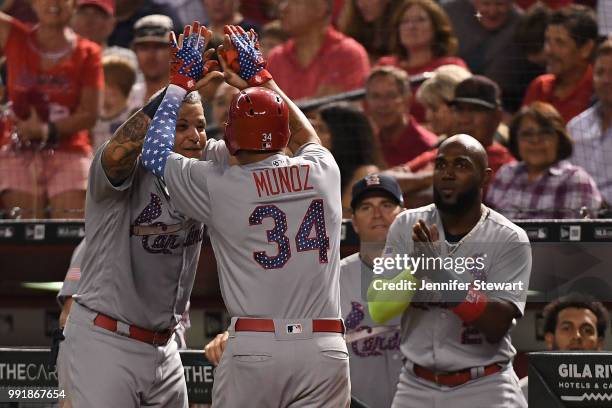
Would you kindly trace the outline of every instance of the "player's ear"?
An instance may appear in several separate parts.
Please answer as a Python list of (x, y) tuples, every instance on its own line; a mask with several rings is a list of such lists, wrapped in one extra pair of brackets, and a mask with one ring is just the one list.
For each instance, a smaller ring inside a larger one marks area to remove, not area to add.
[(552, 351), (550, 350), (554, 350), (554, 334), (552, 333), (546, 333), (544, 337), (545, 342), (547, 350)]
[(354, 210), (351, 215), (351, 221), (353, 228), (353, 229), (358, 236), (359, 232), (357, 225), (355, 221), (355, 217)]
[(483, 175), (481, 183), (481, 187), (484, 188), (484, 186), (488, 185), (493, 175), (493, 172), (491, 168), (485, 168), (483, 171)]

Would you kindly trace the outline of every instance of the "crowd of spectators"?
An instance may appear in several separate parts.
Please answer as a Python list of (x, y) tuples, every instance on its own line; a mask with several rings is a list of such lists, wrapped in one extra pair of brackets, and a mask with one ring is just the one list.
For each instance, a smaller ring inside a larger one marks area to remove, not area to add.
[[(468, 133), (485, 145), (494, 174), (486, 190), (487, 204), (513, 218), (562, 218), (595, 217), (603, 215), (612, 199), (612, 143), (607, 135), (612, 131), (612, 39), (612, 11), (606, 1), (582, 0), (57, 0), (6, 0), (0, 4), (0, 45), (2, 56), (2, 76), (0, 128), (0, 218), (83, 218), (86, 180), (93, 151), (103, 144), (130, 114), (169, 82), (168, 34), (197, 19), (214, 31), (213, 47), (220, 43), (224, 24), (236, 24), (259, 33), (262, 49), (273, 77), (291, 98), (303, 104), (322, 97), (321, 108), (310, 107), (309, 115), (340, 166), (343, 187), (369, 173), (385, 171), (400, 181), (408, 208), (431, 202), (431, 175), (436, 157), (436, 146), (450, 134)], [(217, 80), (202, 91), (209, 137), (222, 138), (227, 108), (235, 90)], [(363, 100), (325, 105), (325, 98), (357, 89), (365, 89)]]

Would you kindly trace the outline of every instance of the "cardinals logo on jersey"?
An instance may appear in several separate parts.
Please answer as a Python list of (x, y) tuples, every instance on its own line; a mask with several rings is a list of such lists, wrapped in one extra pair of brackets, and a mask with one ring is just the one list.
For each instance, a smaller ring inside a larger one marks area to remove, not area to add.
[[(159, 221), (153, 222), (163, 214), (163, 204), (160, 196), (154, 193), (150, 193), (150, 200), (148, 204), (138, 216), (131, 227), (131, 235), (142, 237), (142, 245), (145, 250), (150, 253), (155, 254), (161, 253), (166, 254), (173, 254), (172, 250), (176, 249), (181, 247), (180, 236), (175, 233), (180, 231), (186, 227), (185, 223), (168, 224)], [(194, 223), (191, 227), (183, 244), (184, 247), (195, 244), (202, 241), (204, 233), (204, 228), (199, 224)]]
[(356, 329), (359, 325), (365, 318), (364, 308), (362, 304), (353, 301), (351, 304), (351, 310), (345, 319), (345, 325), (347, 330), (352, 330)]
[[(345, 318), (345, 325), (348, 332), (359, 332), (364, 331), (370, 335), (361, 340), (354, 341), (350, 345), (354, 354), (361, 357), (380, 356), (386, 351), (399, 350), (400, 340), (400, 335), (399, 330), (395, 329), (390, 330), (385, 327), (373, 327), (365, 325), (361, 325), (366, 316), (366, 311), (364, 306), (360, 302), (351, 301), (351, 310)], [(383, 328), (383, 332), (376, 334), (377, 330)]]

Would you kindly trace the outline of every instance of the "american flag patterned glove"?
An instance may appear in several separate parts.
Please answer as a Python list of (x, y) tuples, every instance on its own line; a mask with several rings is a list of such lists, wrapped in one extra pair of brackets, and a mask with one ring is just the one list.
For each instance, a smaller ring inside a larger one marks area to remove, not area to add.
[(144, 167), (158, 177), (163, 177), (166, 163), (168, 157), (173, 151), (175, 140), (176, 122), (178, 114), (182, 101), (186, 94), (186, 90), (178, 85), (172, 84), (167, 87), (166, 94), (157, 110), (147, 131), (144, 141), (142, 151), (142, 163)]
[(258, 86), (273, 78), (266, 68), (267, 64), (262, 55), (259, 44), (257, 34), (252, 30), (247, 34), (242, 27), (227, 25), (224, 28), (225, 33), (229, 35), (234, 49), (226, 51), (223, 56), (228, 65), (243, 79), (251, 86)]
[(203, 35), (206, 31), (206, 27), (200, 26), (198, 22), (194, 22), (192, 26), (186, 26), (183, 35), (183, 43), (181, 47), (178, 46), (174, 33), (170, 33), (171, 61), (170, 83), (179, 86), (187, 91), (194, 90), (196, 82), (203, 76), (204, 64), (202, 55), (204, 48), (206, 39)]

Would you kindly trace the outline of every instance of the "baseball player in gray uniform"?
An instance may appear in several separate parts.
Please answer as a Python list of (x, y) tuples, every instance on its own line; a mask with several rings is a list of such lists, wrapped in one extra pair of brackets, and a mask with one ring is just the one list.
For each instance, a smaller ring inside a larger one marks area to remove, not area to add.
[[(56, 297), (59, 305), (62, 308), (59, 321), (59, 326), (63, 329), (69, 314), (73, 299), (72, 298), (78, 291), (81, 273), (81, 266), (86, 245), (86, 239), (83, 239), (74, 250), (71, 259), (70, 264), (68, 269), (62, 286)], [(179, 324), (175, 329), (175, 339), (179, 349), (186, 349), (187, 347), (185, 336), (187, 329), (191, 327), (189, 316), (190, 303), (188, 302), (184, 313)], [(210, 151), (205, 150), (203, 154), (209, 153), (208, 155), (210, 158)]]
[[(86, 248), (86, 241), (84, 238), (73, 251), (70, 262), (62, 287), (58, 293), (56, 298), (61, 309), (59, 320), (59, 329), (53, 335), (53, 342), (51, 348), (52, 357), (50, 361), (56, 362), (60, 344), (64, 340), (63, 329), (67, 320), (73, 300), (72, 298), (77, 292), (81, 274), (81, 267), (85, 246)], [(68, 398), (59, 399), (59, 407), (68, 408), (71, 406)]]
[[(170, 340), (186, 308), (193, 284), (204, 231), (202, 223), (185, 216), (176, 207), (163, 180), (153, 176), (142, 167), (140, 156), (144, 135), (154, 113), (165, 96), (163, 92), (130, 118), (96, 154), (90, 170), (86, 204), (86, 246), (83, 258), (81, 281), (64, 330), (65, 339), (60, 348), (58, 363), (60, 387), (66, 391), (74, 407), (131, 407), (150, 406), (187, 407), (187, 396), (184, 372), (177, 349), (177, 343)], [(204, 113), (199, 94), (191, 91), (196, 88), (196, 80), (202, 78), (201, 85), (211, 78), (206, 74), (212, 64), (202, 62), (203, 43), (198, 49), (197, 72), (173, 70), (169, 83), (185, 88), (185, 97), (177, 102), (179, 112), (170, 129), (176, 133), (175, 151), (186, 157), (200, 159), (206, 142)], [(190, 29), (184, 33), (186, 39), (194, 37)], [(194, 33), (200, 33), (199, 27), (194, 23)]]
[(371, 408), (389, 408), (396, 389), (402, 362), (400, 350), (399, 316), (381, 325), (374, 323), (370, 315), (366, 299), (366, 291), (373, 276), (372, 263), (374, 258), (380, 255), (390, 226), (403, 207), (403, 199), (400, 186), (392, 177), (381, 174), (372, 174), (358, 181), (352, 188), (352, 198), (351, 202), (353, 227), (360, 239), (360, 251), (341, 260), (340, 292), (342, 316), (344, 317), (347, 331), (346, 337), (350, 358), (350, 374), (352, 395)]
[[(405, 280), (416, 283), (403, 295), (412, 301), (406, 303), (401, 322), (401, 348), (405, 362), (392, 406), (413, 408), (450, 406), (460, 408), (485, 407), (490, 408), (527, 407), (511, 364), (516, 351), (512, 346), (509, 331), (523, 313), (531, 268), (531, 251), (526, 233), (501, 215), (482, 205), (482, 190), (491, 172), (487, 165), (486, 153), (481, 144), (469, 135), (455, 135), (441, 144), (434, 168), (434, 204), (402, 213), (391, 226), (383, 256), (396, 259), (406, 254), (414, 259), (440, 259), (445, 263), (428, 262), (416, 268), (414, 262)], [(392, 314), (385, 315), (384, 308), (393, 309), (397, 304), (372, 301), (369, 308), (377, 320), (383, 320)]]
[(81, 274), (81, 267), (83, 258), (84, 250), (86, 246), (86, 239), (83, 239), (73, 251), (68, 269), (62, 287), (57, 295), (57, 300), (62, 310), (60, 315), (59, 324), (60, 328), (64, 328), (72, 303), (72, 298), (77, 292)]
[[(219, 50), (226, 82), (242, 90), (231, 102), (224, 140), (217, 143), (237, 158), (238, 166), (192, 160), (171, 151), (173, 136), (164, 130), (165, 122), (176, 116), (176, 101), (183, 97), (184, 90), (171, 85), (152, 122), (143, 145), (143, 163), (147, 169), (165, 180), (174, 203), (179, 211), (206, 224), (217, 261), (222, 296), (232, 318), (227, 345), (215, 374), (213, 401), (214, 407), (341, 407), (348, 406), (350, 395), (348, 356), (339, 304), (339, 255), (341, 220), (340, 172), (331, 153), (323, 147), (307, 118), (281, 91), (266, 70), (254, 33), (246, 33), (239, 27), (227, 25), (224, 43)], [(281, 153), (286, 146), (295, 154), (291, 158)], [(189, 54), (190, 43), (184, 43), (181, 50)]]

